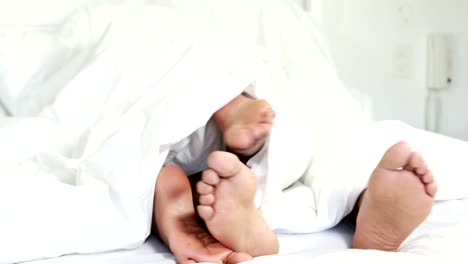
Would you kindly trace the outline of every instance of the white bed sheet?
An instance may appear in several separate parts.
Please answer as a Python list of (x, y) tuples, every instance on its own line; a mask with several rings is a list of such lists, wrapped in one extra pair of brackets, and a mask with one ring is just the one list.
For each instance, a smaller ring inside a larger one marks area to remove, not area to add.
[[(162, 243), (158, 238), (152, 236), (140, 247), (133, 250), (123, 250), (107, 253), (84, 255), (71, 255), (53, 259), (33, 261), (27, 263), (34, 264), (72, 264), (76, 263), (105, 264), (134, 264), (156, 263), (159, 264), (176, 264), (175, 259), (168, 249)], [(352, 235), (352, 228), (348, 223), (343, 223), (332, 229), (320, 233), (303, 235), (279, 235), (279, 239), (282, 247), (282, 251), (281, 255), (285, 256), (293, 254), (311, 254), (311, 256), (316, 256), (348, 248), (350, 244)]]
[[(350, 250), (354, 225), (344, 221), (332, 229), (318, 233), (297, 235), (293, 234), (279, 234), (280, 250), (279, 255), (255, 258), (251, 263), (311, 263), (328, 263), (339, 260), (351, 263), (355, 260), (377, 260), (385, 263), (393, 261), (397, 258), (402, 263), (414, 263), (415, 260), (436, 263), (442, 259), (448, 260), (452, 263), (465, 263), (468, 258), (468, 252), (463, 250), (468, 232), (468, 199), (437, 202), (430, 217), (407, 239), (400, 250), (408, 254), (399, 254), (378, 252)], [(98, 264), (176, 264), (175, 259), (168, 249), (164, 246), (158, 238), (152, 236), (141, 246), (136, 249), (86, 255), (72, 255), (51, 259), (47, 259), (28, 262), (30, 264), (73, 264), (77, 263)], [(464, 238), (465, 242), (459, 240)]]

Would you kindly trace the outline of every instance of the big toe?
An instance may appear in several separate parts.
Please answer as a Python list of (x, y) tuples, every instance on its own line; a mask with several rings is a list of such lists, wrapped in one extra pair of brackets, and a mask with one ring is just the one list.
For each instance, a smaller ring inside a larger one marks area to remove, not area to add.
[(222, 177), (228, 177), (233, 176), (237, 174), (241, 171), (242, 167), (242, 163), (237, 156), (231, 153), (222, 151), (216, 151), (209, 154), (207, 162), (208, 167), (215, 171)]
[(386, 169), (391, 170), (399, 169), (405, 167), (409, 162), (410, 158), (412, 155), (412, 151), (408, 143), (402, 141), (395, 144), (387, 150), (380, 161), (379, 166)]

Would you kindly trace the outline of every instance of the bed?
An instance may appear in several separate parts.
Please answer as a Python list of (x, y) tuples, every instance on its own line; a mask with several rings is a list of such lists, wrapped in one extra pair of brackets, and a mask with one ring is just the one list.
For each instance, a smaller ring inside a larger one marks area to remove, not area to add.
[[(458, 155), (460, 167), (453, 167), (453, 177), (442, 181), (440, 198), (431, 215), (405, 242), (398, 253), (350, 249), (354, 225), (341, 220), (350, 210), (366, 178), (342, 179), (343, 171), (335, 170), (328, 164), (356, 149), (355, 145), (340, 144), (353, 138), (354, 133), (365, 138), (369, 136), (351, 125), (364, 119), (363, 109), (368, 109), (368, 98), (350, 94), (339, 80), (317, 29), (294, 1), (182, 1), (96, 1), (76, 0), (65, 6), (61, 1), (48, 0), (41, 2), (57, 8), (27, 16), (1, 16), (1, 37), (5, 39), (0, 51), (0, 102), (6, 118), (0, 117), (0, 207), (2, 214), (0, 229), (0, 263), (27, 262), (37, 264), (74, 263), (175, 263), (174, 257), (157, 238), (149, 235), (155, 177), (169, 151), (169, 147), (205, 124), (214, 111), (255, 82), (255, 95), (269, 100), (278, 113), (277, 125), (272, 133), (270, 163), (265, 171), (258, 165), (261, 187), (262, 209), (279, 235), (280, 251), (279, 255), (254, 258), (250, 263), (323, 263), (352, 261), (401, 263), (454, 261), (464, 263), (468, 258), (464, 245), (468, 234), (468, 197), (465, 177), (457, 177), (462, 170), (464, 155)], [(379, 159), (375, 154), (366, 164), (356, 169), (367, 175)], [(307, 166), (320, 150), (330, 156), (316, 166)], [(282, 152), (295, 153), (295, 159), (288, 163), (274, 162)], [(24, 2), (1, 8), (1, 12), (22, 10)], [(347, 131), (346, 136), (337, 140), (331, 131)], [(303, 176), (309, 171), (323, 175), (314, 180)], [(355, 198), (330, 203), (338, 194)], [(296, 137), (283, 140), (292, 127), (296, 127)], [(376, 154), (390, 142), (381, 142)], [(378, 129), (393, 129), (392, 122)], [(288, 177), (271, 177), (272, 172)], [(336, 105), (342, 106), (345, 111), (337, 111)], [(354, 159), (345, 164), (353, 167)], [(240, 12), (244, 19), (239, 21)]]
[[(433, 213), (425, 223), (419, 228), (415, 232), (402, 247), (403, 251), (408, 253), (403, 260), (394, 253), (389, 253), (382, 255), (375, 252), (369, 252), (360, 255), (359, 260), (364, 261), (377, 261), (385, 263), (393, 263), (397, 261), (409, 261), (404, 263), (427, 263), (440, 263), (444, 258), (453, 263), (464, 263), (468, 257), (462, 253), (464, 245), (464, 240), (468, 231), (465, 224), (468, 219), (468, 200), (461, 200), (457, 201), (437, 203)], [(341, 263), (348, 262), (356, 252), (350, 251), (350, 247), (354, 226), (346, 221), (331, 229), (320, 233), (310, 234), (302, 234), (279, 235), (281, 251), (278, 256), (269, 256), (256, 258), (250, 263), (284, 263), (288, 262), (299, 263)], [(141, 246), (135, 249), (88, 255), (71, 255), (58, 258), (28, 262), (34, 264), (83, 263), (98, 263), (103, 264), (126, 263), (176, 263), (174, 258), (168, 249), (157, 238), (152, 236)]]

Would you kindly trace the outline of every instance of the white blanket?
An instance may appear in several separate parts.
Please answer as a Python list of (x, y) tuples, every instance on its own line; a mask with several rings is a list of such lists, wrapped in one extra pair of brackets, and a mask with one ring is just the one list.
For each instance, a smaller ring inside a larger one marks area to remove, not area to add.
[(36, 118), (11, 118), (0, 122), (0, 210), (2, 214), (0, 228), (0, 263), (9, 263), (76, 252), (87, 253), (135, 247), (144, 241), (150, 232), (153, 191), (156, 177), (171, 145), (205, 124), (213, 112), (241, 92), (253, 81), (255, 62), (244, 57), (245, 53), (218, 34), (216, 24), (203, 26), (189, 14), (169, 8), (149, 7), (113, 20), (99, 50), (60, 93), (54, 103), (48, 107)]
[[(93, 50), (76, 75), (68, 81), (50, 106), (45, 107), (36, 118), (10, 118), (0, 122), (0, 208), (2, 215), (0, 229), (0, 264), (75, 253), (88, 253), (135, 247), (141, 244), (150, 232), (154, 182), (171, 146), (205, 124), (213, 112), (255, 81), (256, 95), (269, 100), (277, 112), (276, 124), (271, 135), (268, 150), (251, 163), (260, 180), (259, 197), (261, 208), (272, 228), (279, 232), (315, 232), (333, 226), (349, 211), (384, 149), (398, 137), (392, 136), (352, 159), (355, 147), (365, 141), (351, 142), (356, 134), (365, 139), (367, 125), (358, 105), (340, 83), (315, 30), (298, 8), (286, 1), (274, 0), (260, 1), (227, 1), (221, 6), (219, 1), (199, 1), (195, 7), (192, 1), (173, 1), (171, 8), (155, 5), (112, 16)], [(345, 166), (334, 169), (340, 161), (355, 173), (348, 174)], [(248, 10), (240, 21), (238, 15), (241, 10)], [(374, 143), (380, 142), (376, 136)]]

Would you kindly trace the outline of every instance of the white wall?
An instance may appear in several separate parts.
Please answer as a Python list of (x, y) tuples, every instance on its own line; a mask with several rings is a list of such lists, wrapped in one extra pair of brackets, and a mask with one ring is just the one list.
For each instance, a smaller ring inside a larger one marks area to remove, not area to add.
[[(468, 0), (310, 0), (312, 10), (315, 2), (320, 4), (314, 6), (321, 8), (320, 16), (319, 21), (329, 40), (332, 52), (342, 78), (347, 84), (372, 96), (373, 100), (374, 118), (379, 120), (386, 119), (398, 119), (420, 128), (424, 128), (424, 114), (426, 90), (426, 35), (430, 32), (441, 32), (451, 34), (453, 55), (453, 81), (450, 87), (442, 93), (442, 108), (441, 133), (468, 140), (468, 25)], [(407, 55), (403, 65), (395, 66), (398, 51)]]

